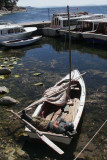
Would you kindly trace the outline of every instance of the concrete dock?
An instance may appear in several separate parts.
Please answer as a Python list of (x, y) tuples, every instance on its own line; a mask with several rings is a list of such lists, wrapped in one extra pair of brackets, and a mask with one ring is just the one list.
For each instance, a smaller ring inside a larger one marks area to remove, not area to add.
[[(66, 39), (64, 38), (68, 39), (69, 37), (69, 32), (66, 30), (62, 30), (58, 28), (52, 28), (50, 27), (51, 23), (51, 21), (41, 21), (37, 22), (33, 22), (19, 23), (19, 25), (22, 25), (24, 27), (37, 27), (37, 30), (31, 34), (33, 35), (31, 36), (40, 35), (48, 37), (61, 37), (62, 39)], [(72, 31), (70, 34), (71, 38), (73, 38), (72, 35)], [(81, 40), (84, 40), (82, 39), (81, 38), (80, 36), (80, 39)]]
[(50, 27), (51, 21), (41, 21), (37, 22), (38, 21), (34, 22), (30, 22), (20, 23), (18, 24), (21, 25), (25, 27), (35, 27), (39, 28)]

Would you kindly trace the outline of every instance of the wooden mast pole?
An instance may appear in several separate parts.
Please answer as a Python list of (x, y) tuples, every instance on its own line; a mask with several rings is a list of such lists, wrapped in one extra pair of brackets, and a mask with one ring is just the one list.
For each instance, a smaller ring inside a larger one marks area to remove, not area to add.
[(69, 87), (71, 83), (71, 42), (70, 29), (70, 19), (69, 10), (69, 6), (67, 6), (68, 17), (68, 21), (69, 31)]

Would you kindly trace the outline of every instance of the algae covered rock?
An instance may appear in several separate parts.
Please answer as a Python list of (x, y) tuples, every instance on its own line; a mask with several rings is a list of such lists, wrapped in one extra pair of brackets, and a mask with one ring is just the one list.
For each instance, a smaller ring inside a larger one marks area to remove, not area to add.
[(0, 75), (6, 75), (11, 74), (11, 70), (6, 68), (1, 68), (0, 71)]
[(20, 102), (18, 102), (18, 101), (8, 96), (4, 96), (6, 97), (2, 97), (0, 100), (0, 105), (14, 105)]
[(1, 86), (3, 87), (0, 87), (0, 94), (4, 94), (9, 92), (9, 91), (5, 86)]

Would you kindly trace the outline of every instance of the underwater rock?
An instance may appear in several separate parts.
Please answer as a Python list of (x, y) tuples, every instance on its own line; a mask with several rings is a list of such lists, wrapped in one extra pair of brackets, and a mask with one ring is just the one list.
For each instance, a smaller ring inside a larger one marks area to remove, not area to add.
[(0, 94), (3, 94), (8, 93), (8, 89), (4, 86), (3, 86), (1, 87), (0, 88)]
[(18, 101), (8, 96), (4, 96), (6, 97), (2, 97), (0, 100), (0, 105), (14, 105), (20, 102), (18, 102)]
[(15, 153), (15, 149), (11, 147), (6, 147), (4, 153), (9, 155), (13, 155)]
[(1, 68), (0, 71), (0, 75), (4, 75), (11, 74), (11, 70), (6, 68)]
[(28, 157), (28, 155), (20, 148), (16, 148), (16, 152), (19, 156), (24, 157)]

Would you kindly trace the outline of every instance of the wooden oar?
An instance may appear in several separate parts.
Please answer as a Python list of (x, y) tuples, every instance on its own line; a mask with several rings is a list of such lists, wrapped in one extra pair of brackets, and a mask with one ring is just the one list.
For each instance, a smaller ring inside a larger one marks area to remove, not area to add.
[(35, 131), (42, 141), (46, 143), (48, 145), (54, 150), (58, 153), (60, 154), (64, 154), (64, 152), (57, 146), (44, 135), (43, 134), (42, 132), (37, 129), (27, 121), (25, 119), (21, 119), (21, 117), (16, 113), (12, 110), (6, 110), (12, 113), (14, 115), (21, 120), (26, 124), (34, 131)]

